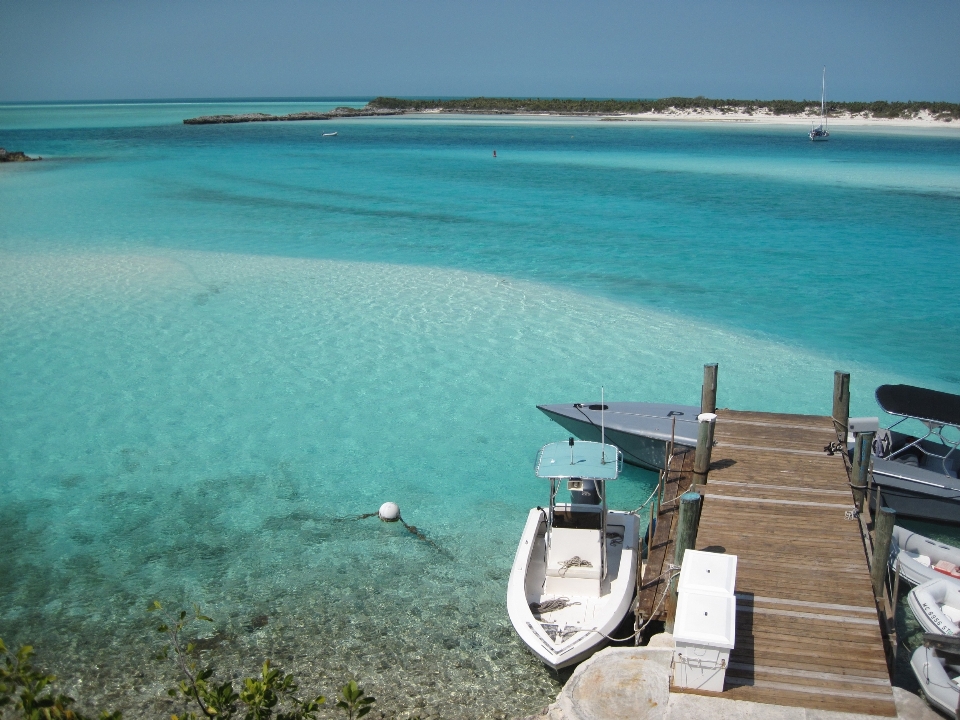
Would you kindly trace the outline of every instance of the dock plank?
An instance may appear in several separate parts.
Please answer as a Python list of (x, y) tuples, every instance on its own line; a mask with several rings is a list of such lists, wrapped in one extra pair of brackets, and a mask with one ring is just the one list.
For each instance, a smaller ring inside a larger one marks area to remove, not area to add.
[[(859, 523), (844, 516), (854, 504), (842, 455), (830, 455), (825, 448), (836, 436), (830, 417), (719, 410), (708, 483), (699, 487), (703, 501), (695, 548), (737, 554), (737, 636), (722, 697), (822, 710), (896, 716), (884, 644)], [(672, 538), (665, 541), (672, 557)], [(667, 565), (661, 557), (658, 573)]]

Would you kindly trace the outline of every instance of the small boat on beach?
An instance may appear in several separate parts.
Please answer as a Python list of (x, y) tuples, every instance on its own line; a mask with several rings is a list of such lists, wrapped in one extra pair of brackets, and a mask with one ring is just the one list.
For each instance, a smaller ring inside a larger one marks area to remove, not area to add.
[[(876, 401), (884, 411), (901, 419), (888, 428), (878, 428), (873, 448), (873, 478), (880, 491), (882, 504), (895, 510), (899, 516), (960, 525), (960, 451), (960, 395), (906, 385), (882, 385), (876, 389)], [(909, 420), (919, 421), (915, 426), (926, 427), (926, 434), (916, 435), (896, 429)]]
[(677, 445), (696, 447), (700, 407), (683, 405), (634, 402), (600, 402), (537, 405), (538, 409), (567, 430), (583, 440), (598, 441), (605, 432), (605, 439), (611, 441), (622, 451), (626, 462), (646, 469), (663, 470), (666, 446), (672, 441)]
[[(533, 653), (548, 666), (556, 670), (580, 662), (605, 645), (629, 612), (635, 588), (639, 545), (639, 518), (633, 513), (607, 509), (606, 483), (616, 479), (622, 466), (622, 453), (610, 444), (570, 440), (544, 445), (537, 458), (535, 476), (550, 481), (549, 505), (530, 510), (520, 540), (507, 588), (507, 612), (516, 631)], [(558, 491), (569, 496), (569, 502), (557, 502)]]
[(826, 141), (829, 137), (829, 133), (827, 130), (827, 116), (825, 110), (825, 66), (823, 72), (820, 123), (815, 127), (810, 130), (809, 135), (811, 141)]
[(915, 533), (900, 526), (894, 526), (891, 544), (890, 567), (892, 572), (899, 572), (901, 577), (911, 585), (915, 586), (937, 579), (953, 579), (960, 588), (960, 576), (954, 577), (950, 569), (960, 567), (960, 549)]
[(924, 645), (916, 649), (910, 659), (911, 668), (920, 685), (923, 695), (929, 704), (949, 716), (960, 717), (960, 638), (929, 634), (924, 636)]
[(953, 582), (948, 578), (930, 580), (912, 589), (908, 595), (908, 604), (915, 617), (926, 632), (945, 635), (960, 635), (960, 584)]

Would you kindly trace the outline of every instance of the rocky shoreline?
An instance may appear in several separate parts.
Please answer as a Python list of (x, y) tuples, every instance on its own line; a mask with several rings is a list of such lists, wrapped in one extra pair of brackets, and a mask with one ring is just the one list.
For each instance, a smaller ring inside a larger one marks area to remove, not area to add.
[(264, 113), (251, 113), (232, 115), (224, 115), (202, 116), (183, 120), (183, 124), (190, 125), (223, 124), (261, 122), (321, 121), (349, 117), (384, 116), (404, 114), (402, 110), (374, 108), (367, 107), (360, 109), (348, 107), (339, 107), (328, 113), (310, 112), (302, 112), (283, 115), (272, 115)]
[(3, 148), (0, 148), (0, 162), (26, 162), (42, 160), (42, 157), (33, 158), (20, 151), (8, 151)]

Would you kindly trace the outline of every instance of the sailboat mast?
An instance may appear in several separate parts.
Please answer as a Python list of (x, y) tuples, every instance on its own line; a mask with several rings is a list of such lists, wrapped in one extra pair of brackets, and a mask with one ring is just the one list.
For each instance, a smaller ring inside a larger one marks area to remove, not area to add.
[(825, 65), (823, 69), (822, 84), (821, 114), (821, 119), (823, 123), (825, 128), (826, 123), (825, 108)]

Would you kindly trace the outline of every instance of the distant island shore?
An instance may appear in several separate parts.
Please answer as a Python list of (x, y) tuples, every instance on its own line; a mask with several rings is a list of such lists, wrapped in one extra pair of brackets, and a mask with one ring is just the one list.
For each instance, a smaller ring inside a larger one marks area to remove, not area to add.
[(34, 158), (27, 155), (21, 151), (8, 151), (0, 146), (0, 162), (26, 162), (42, 160), (40, 157)]
[[(183, 124), (214, 124), (258, 122), (325, 120), (340, 118), (439, 113), (492, 115), (544, 115), (597, 118), (601, 120), (722, 120), (748, 122), (792, 122), (818, 119), (821, 105), (816, 101), (770, 100), (772, 101), (673, 97), (656, 100), (601, 100), (488, 98), (484, 97), (446, 100), (412, 100), (388, 97), (377, 97), (362, 108), (339, 107), (329, 113), (303, 112), (277, 116), (263, 113), (205, 116), (185, 119)], [(876, 102), (831, 102), (826, 106), (829, 120), (846, 124), (874, 124), (922, 125), (960, 123), (960, 104), (943, 102)]]
[(314, 112), (302, 112), (285, 115), (272, 115), (264, 113), (250, 113), (231, 115), (200, 116), (193, 118), (184, 119), (183, 123), (189, 125), (224, 124), (258, 122), (322, 121), (336, 118), (377, 116), (402, 114), (406, 111), (376, 108), (369, 105), (363, 108), (339, 107), (328, 113)]

